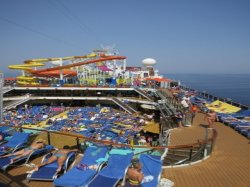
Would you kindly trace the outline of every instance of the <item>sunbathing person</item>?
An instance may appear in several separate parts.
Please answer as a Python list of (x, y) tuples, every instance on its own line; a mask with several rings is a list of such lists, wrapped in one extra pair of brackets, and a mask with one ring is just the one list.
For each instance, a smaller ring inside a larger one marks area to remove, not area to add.
[(64, 146), (64, 148), (62, 149), (60, 149), (53, 153), (53, 154), (48, 160), (41, 164), (35, 167), (35, 169), (29, 172), (38, 171), (40, 167), (47, 165), (55, 161), (57, 161), (58, 165), (58, 167), (56, 171), (57, 172), (61, 171), (62, 167), (64, 163), (67, 158), (67, 155), (71, 152), (76, 152), (79, 150), (77, 149), (69, 149), (69, 146)]
[(1, 131), (0, 134), (0, 142), (4, 140), (4, 135)]
[(97, 170), (98, 169), (98, 165), (97, 164), (91, 165), (84, 164), (80, 164), (76, 166), (77, 169), (85, 171), (84, 170), (90, 169), (93, 170)]
[(45, 140), (41, 139), (37, 139), (39, 140), (33, 142), (30, 146), (19, 151), (12, 153), (6, 155), (0, 156), (0, 158), (3, 158), (11, 156), (16, 156), (16, 157), (11, 159), (10, 164), (11, 164), (16, 160), (22, 157), (24, 157), (28, 155), (34, 151), (35, 150), (43, 148), (45, 145)]
[(141, 187), (141, 183), (144, 177), (144, 176), (141, 170), (142, 168), (142, 166), (140, 162), (134, 162), (134, 164), (132, 160), (132, 166), (128, 169), (127, 174), (128, 181), (126, 182), (124, 187)]

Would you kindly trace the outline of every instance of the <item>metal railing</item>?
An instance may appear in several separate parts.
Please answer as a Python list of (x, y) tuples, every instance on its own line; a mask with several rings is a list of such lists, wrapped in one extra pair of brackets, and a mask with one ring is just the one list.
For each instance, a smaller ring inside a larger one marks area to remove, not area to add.
[[(174, 163), (173, 165), (179, 165), (188, 163), (203, 159), (212, 153), (212, 152), (215, 142), (217, 135), (217, 131), (214, 129), (209, 129), (205, 130), (208, 132), (208, 130), (212, 130), (212, 136), (210, 137), (209, 138), (206, 134), (206, 138), (202, 140), (197, 141), (196, 143), (183, 145), (161, 146), (136, 145), (132, 145), (126, 144), (115, 143), (109, 140), (99, 140), (91, 138), (86, 137), (80, 134), (69, 133), (63, 132), (51, 131), (43, 129), (30, 128), (18, 127), (12, 127), (10, 128), (14, 128), (19, 131), (28, 130), (32, 130), (38, 132), (39, 136), (41, 136), (46, 139), (47, 139), (47, 143), (52, 145), (56, 147), (63, 143), (58, 140), (60, 136), (64, 143), (67, 142), (68, 145), (78, 147), (81, 151), (82, 147), (81, 146), (83, 142), (91, 142), (96, 144), (100, 144), (108, 146), (119, 147), (125, 147), (133, 149), (138, 148), (149, 149), (145, 151), (147, 152), (151, 152), (156, 151), (163, 153), (162, 154), (166, 151), (167, 148), (168, 152), (172, 150), (181, 150), (185, 149), (188, 150), (188, 154), (187, 154), (186, 158), (185, 158)], [(65, 142), (66, 137), (71, 138), (66, 141)], [(163, 159), (168, 159), (168, 155), (165, 155), (167, 156)], [(195, 150), (197, 151), (193, 154), (194, 149)], [(7, 126), (5, 125), (0, 125), (1, 126)], [(163, 162), (163, 167), (164, 165), (164, 160)]]
[(184, 86), (180, 86), (181, 89), (188, 91), (194, 91), (201, 97), (205, 99), (219, 100), (221, 101), (232, 105), (243, 109), (249, 109), (249, 106), (236, 102), (235, 103), (232, 99), (228, 98), (223, 98), (216, 96), (215, 96), (204, 91), (203, 92), (195, 90), (191, 88)]

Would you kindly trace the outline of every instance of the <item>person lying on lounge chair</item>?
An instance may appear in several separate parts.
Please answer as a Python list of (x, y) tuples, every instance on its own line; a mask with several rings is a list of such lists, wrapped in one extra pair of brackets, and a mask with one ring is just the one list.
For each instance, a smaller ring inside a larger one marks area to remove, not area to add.
[(3, 133), (1, 131), (0, 134), (0, 142), (4, 140), (4, 138), (5, 138)]
[(90, 169), (93, 170), (97, 170), (98, 169), (98, 165), (96, 164), (92, 165), (80, 164), (76, 166), (77, 169), (85, 171), (84, 170)]
[(69, 149), (69, 146), (64, 146), (64, 148), (63, 149), (59, 149), (55, 152), (53, 154), (48, 160), (41, 164), (37, 166), (36, 166), (34, 170), (28, 172), (38, 171), (40, 167), (47, 165), (55, 161), (57, 161), (58, 165), (58, 167), (56, 171), (57, 172), (61, 171), (62, 167), (64, 163), (67, 158), (68, 153), (72, 152), (76, 152), (79, 150), (77, 149)]
[(11, 156), (16, 156), (16, 157), (11, 159), (10, 164), (11, 164), (16, 160), (22, 157), (24, 157), (28, 155), (34, 151), (35, 150), (43, 148), (45, 145), (45, 140), (41, 139), (37, 139), (39, 140), (34, 141), (30, 146), (19, 151), (12, 153), (1, 156), (0, 157), (1, 158), (3, 158)]
[(151, 175), (149, 175), (145, 176), (142, 171), (142, 165), (139, 161), (138, 159), (134, 159), (133, 158), (131, 167), (128, 168), (126, 176), (127, 178), (127, 180), (124, 186), (125, 187), (142, 187), (142, 185), (141, 184), (149, 182), (153, 180), (155, 178)]
[(127, 177), (128, 181), (126, 182), (124, 187), (141, 187), (141, 183), (144, 177), (144, 176), (141, 170), (142, 168), (142, 164), (140, 162), (133, 160), (132, 163), (131, 167), (129, 167), (126, 176), (127, 174)]

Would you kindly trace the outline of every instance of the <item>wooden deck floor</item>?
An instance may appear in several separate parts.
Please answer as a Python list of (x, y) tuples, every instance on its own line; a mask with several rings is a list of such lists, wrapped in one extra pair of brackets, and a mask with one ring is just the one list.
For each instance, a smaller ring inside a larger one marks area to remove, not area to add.
[[(172, 168), (164, 169), (162, 177), (169, 179), (174, 182), (176, 187), (186, 187), (184, 186), (201, 187), (201, 186), (208, 187), (212, 186), (215, 187), (245, 187), (250, 186), (250, 147), (249, 140), (236, 132), (232, 129), (220, 123), (216, 123), (214, 128), (218, 131), (218, 136), (216, 142), (212, 155), (207, 159), (200, 163), (190, 166), (185, 166), (176, 168)], [(171, 144), (183, 144), (196, 139), (196, 137), (203, 136), (204, 134), (202, 127), (198, 127), (200, 123), (204, 123), (202, 114), (199, 114), (195, 120), (194, 125), (188, 129), (180, 130), (173, 131), (172, 136), (172, 140)]]
[[(242, 187), (249, 186), (250, 182), (250, 157), (249, 140), (236, 132), (232, 129), (220, 123), (216, 123), (215, 128), (217, 130), (218, 134), (213, 154), (207, 159), (200, 163), (190, 166), (186, 166), (175, 168), (163, 169), (162, 177), (169, 179), (174, 182), (176, 187), (183, 187), (187, 186), (198, 187), (203, 186), (208, 187), (212, 186), (217, 187), (223, 186), (232, 187)], [(202, 114), (198, 114), (195, 119), (193, 126), (180, 129), (174, 129), (171, 134), (171, 145), (195, 143), (199, 139), (204, 139), (205, 135), (205, 129), (198, 124), (204, 123)], [(6, 174), (0, 173), (0, 187), (10, 186), (13, 187), (51, 187), (54, 185), (50, 182), (32, 182), (28, 183), (25, 179), (27, 174), (25, 172), (31, 169), (25, 166), (10, 169)], [(31, 162), (36, 164), (41, 160), (38, 158)]]

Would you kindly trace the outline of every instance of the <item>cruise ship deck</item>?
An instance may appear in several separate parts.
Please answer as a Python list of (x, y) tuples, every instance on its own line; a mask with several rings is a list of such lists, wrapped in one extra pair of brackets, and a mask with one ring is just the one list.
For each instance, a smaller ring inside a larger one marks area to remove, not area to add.
[[(217, 122), (215, 128), (218, 134), (213, 152), (209, 157), (201, 162), (194, 163), (191, 165), (164, 168), (161, 176), (174, 182), (176, 187), (191, 186), (195, 187), (206, 186), (242, 186), (240, 187), (249, 186), (250, 181), (249, 174), (250, 153), (249, 148), (249, 140), (236, 132), (229, 127), (226, 126), (221, 123)], [(199, 125), (204, 123), (204, 114), (198, 113), (195, 118), (192, 126), (179, 129), (172, 130), (171, 134), (170, 145), (188, 144), (195, 143), (200, 139), (204, 139), (205, 133), (205, 128)], [(11, 168), (6, 174), (0, 173), (0, 180), (1, 178), (0, 186), (23, 187), (29, 186), (32, 187), (48, 187), (53, 186), (53, 182), (37, 182), (32, 181), (28, 183), (26, 180), (26, 171), (32, 169), (22, 165), (21, 167)], [(32, 163), (38, 164), (41, 159), (41, 157), (32, 161)]]

